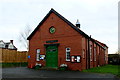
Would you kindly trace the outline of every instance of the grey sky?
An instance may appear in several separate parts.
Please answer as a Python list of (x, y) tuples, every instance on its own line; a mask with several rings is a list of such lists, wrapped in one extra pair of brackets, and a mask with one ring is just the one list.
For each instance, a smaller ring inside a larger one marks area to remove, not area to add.
[(23, 46), (19, 43), (18, 36), (19, 38), (19, 33), (24, 30), (26, 25), (30, 25), (30, 28), (31, 26), (34, 31), (34, 29), (48, 12), (49, 12), (50, 9), (53, 8), (67, 19), (74, 24), (75, 24), (78, 18), (81, 24), (81, 30), (82, 30), (89, 35), (92, 35), (92, 38), (94, 38), (108, 45), (109, 49), (109, 53), (113, 53), (117, 51), (118, 47), (118, 1), (120, 0), (0, 0), (0, 40), (5, 40), (3, 41), (7, 42), (11, 39), (13, 39), (15, 44), (17, 48), (18, 46), (18, 50), (25, 50)]

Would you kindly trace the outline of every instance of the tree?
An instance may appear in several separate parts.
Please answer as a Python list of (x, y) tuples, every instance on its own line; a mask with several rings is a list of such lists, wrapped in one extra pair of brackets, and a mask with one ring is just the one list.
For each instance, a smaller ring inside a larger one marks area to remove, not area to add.
[(27, 52), (29, 48), (29, 44), (27, 38), (30, 34), (32, 30), (30, 26), (28, 25), (26, 25), (25, 29), (21, 32), (20, 33), (19, 37), (19, 41), (24, 47), (25, 49), (26, 47)]

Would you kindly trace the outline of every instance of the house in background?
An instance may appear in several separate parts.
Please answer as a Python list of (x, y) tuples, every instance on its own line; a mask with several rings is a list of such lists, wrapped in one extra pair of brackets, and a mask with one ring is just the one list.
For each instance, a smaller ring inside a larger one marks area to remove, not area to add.
[(13, 41), (14, 40), (10, 40), (10, 42), (5, 42), (2, 40), (0, 40), (0, 48), (5, 49), (17, 50), (18, 49), (14, 46)]
[(108, 57), (108, 63), (111, 64), (116, 65), (120, 65), (120, 54), (118, 53), (114, 54), (109, 54)]
[(0, 63), (19, 63), (17, 64), (21, 63), (19, 64), (26, 62), (27, 64), (28, 57), (27, 59), (28, 55), (28, 52), (26, 51), (17, 51), (17, 49), (14, 44), (12, 39), (11, 41), (10, 39), (10, 42), (5, 42), (2, 40), (0, 40)]
[(27, 39), (29, 40), (29, 46), (28, 67), (31, 68), (32, 68), (37, 65), (41, 65), (44, 67), (49, 68), (53, 68), (58, 69), (61, 65), (65, 64), (71, 70), (78, 70), (82, 71), (82, 70), (100, 66), (104, 65), (108, 63), (108, 47), (104, 44), (99, 41), (96, 40), (87, 35), (86, 33), (81, 30), (79, 21), (77, 19), (76, 25), (73, 24), (57, 12), (53, 9), (52, 8), (49, 12), (39, 24)]

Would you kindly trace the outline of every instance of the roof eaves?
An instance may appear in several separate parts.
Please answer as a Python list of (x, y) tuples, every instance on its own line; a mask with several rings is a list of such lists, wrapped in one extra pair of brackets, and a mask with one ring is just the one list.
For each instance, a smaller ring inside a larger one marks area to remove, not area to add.
[(90, 37), (90, 39), (96, 43), (98, 45), (104, 49), (106, 48), (104, 47), (94, 39)]
[(103, 46), (108, 48), (109, 47), (105, 44), (97, 40), (94, 40)]

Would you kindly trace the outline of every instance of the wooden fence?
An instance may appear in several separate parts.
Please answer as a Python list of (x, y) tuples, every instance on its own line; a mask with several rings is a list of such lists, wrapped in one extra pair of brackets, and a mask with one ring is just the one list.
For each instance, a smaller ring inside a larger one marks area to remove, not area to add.
[(8, 63), (21, 62), (27, 62), (27, 60), (28, 52), (24, 51), (25, 52), (16, 51), (16, 50), (2, 49), (0, 47), (0, 63)]

